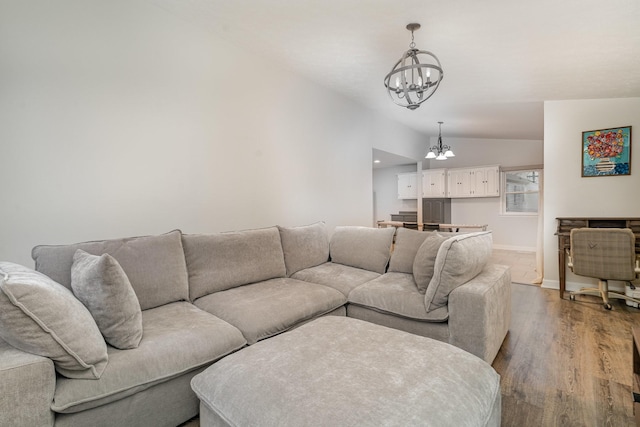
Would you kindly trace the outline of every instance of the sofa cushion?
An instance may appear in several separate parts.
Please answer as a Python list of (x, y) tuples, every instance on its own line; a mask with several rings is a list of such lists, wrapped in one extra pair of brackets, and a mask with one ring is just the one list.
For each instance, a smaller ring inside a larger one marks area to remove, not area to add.
[(143, 331), (141, 309), (135, 293), (124, 271), (115, 259), (108, 254), (97, 256), (89, 254), (79, 248), (75, 253), (72, 267), (71, 282), (73, 293), (89, 310), (106, 341), (111, 345), (117, 348), (124, 349), (136, 348), (141, 340)]
[(412, 269), (413, 276), (417, 287), (420, 292), (424, 294), (426, 291), (433, 276), (435, 261), (441, 244), (449, 238), (438, 233), (432, 233), (422, 244), (419, 248), (414, 258)]
[(285, 276), (286, 272), (280, 234), (276, 226), (269, 228), (211, 234), (207, 235), (201, 234), (183, 235), (183, 240), (185, 255), (189, 277), (190, 297), (192, 301), (205, 295), (243, 285)]
[(389, 261), (395, 228), (377, 228), (353, 226), (340, 226), (335, 228), (335, 230), (330, 242), (330, 254), (332, 262), (359, 268), (383, 274)]
[(396, 230), (395, 242), (391, 256), (388, 271), (392, 272), (413, 273), (413, 268), (414, 260), (418, 250), (425, 239), (437, 233), (437, 231), (429, 232), (418, 231), (401, 227)]
[(332, 262), (327, 262), (320, 265), (302, 270), (295, 273), (292, 278), (308, 282), (320, 284), (331, 287), (340, 291), (346, 296), (355, 288), (363, 283), (367, 282), (380, 276), (380, 274), (371, 271)]
[(290, 228), (278, 226), (280, 234), (286, 268), (286, 275), (288, 277), (300, 270), (316, 266), (328, 261), (329, 257), (329, 240), (327, 228), (324, 222), (320, 222), (310, 225)]
[(492, 235), (490, 231), (471, 233), (452, 237), (443, 242), (438, 251), (434, 267), (434, 273), (425, 294), (425, 305), (428, 311), (435, 310), (448, 304), (448, 298), (451, 291), (475, 277), (482, 271), (491, 256), (492, 248)]
[(180, 230), (176, 230), (163, 235), (136, 237), (79, 243), (68, 245), (46, 245), (36, 246), (31, 253), (36, 265), (36, 269), (71, 290), (71, 270), (74, 254), (78, 248), (94, 255), (109, 254), (117, 260), (126, 274), (136, 294), (142, 310), (181, 300), (188, 300), (189, 287)]
[(349, 303), (372, 309), (378, 311), (415, 320), (441, 322), (448, 320), (448, 308), (445, 306), (427, 313), (424, 297), (418, 290), (411, 274), (394, 272), (389, 272), (358, 287), (351, 292), (348, 299)]
[(91, 379), (99, 379), (108, 364), (107, 346), (89, 311), (74, 296), (71, 291), (42, 274), (23, 266), (8, 262), (0, 262), (0, 337), (18, 349), (52, 359), (58, 372), (63, 375), (74, 378)]
[(217, 316), (235, 326), (242, 331), (248, 343), (252, 344), (258, 341), (283, 332), (309, 320), (328, 313), (346, 304), (346, 297), (337, 290), (322, 285), (309, 283), (289, 278), (277, 278), (258, 283), (242, 286), (208, 295), (197, 300), (193, 303), (200, 308)]
[(120, 350), (109, 346), (109, 363), (101, 378), (95, 381), (81, 381), (62, 378), (58, 380), (54, 400), (51, 407), (54, 412), (73, 413), (104, 405), (134, 394), (198, 368), (209, 364), (247, 345), (240, 331), (218, 318), (197, 308), (188, 302), (177, 302), (148, 310), (142, 311), (144, 335), (138, 348), (129, 350)]

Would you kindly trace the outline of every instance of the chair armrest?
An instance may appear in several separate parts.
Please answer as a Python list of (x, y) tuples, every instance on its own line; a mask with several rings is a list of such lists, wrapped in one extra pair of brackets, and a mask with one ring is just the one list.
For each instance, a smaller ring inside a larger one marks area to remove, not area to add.
[(54, 414), (50, 408), (54, 394), (56, 382), (56, 375), (53, 363), (50, 359), (24, 352), (13, 347), (4, 341), (0, 339), (0, 397), (0, 426), (30, 427), (35, 426), (54, 426)]
[(511, 318), (511, 279), (510, 268), (504, 265), (488, 264), (479, 275), (451, 292), (448, 305), (449, 319), (450, 343), (472, 353), (490, 363), (494, 360), (508, 331)]

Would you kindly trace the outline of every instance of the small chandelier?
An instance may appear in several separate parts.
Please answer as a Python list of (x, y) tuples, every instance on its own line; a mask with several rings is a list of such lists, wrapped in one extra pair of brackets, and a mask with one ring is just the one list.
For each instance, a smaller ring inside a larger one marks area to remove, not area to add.
[(420, 28), (420, 24), (410, 23), (406, 27), (411, 33), (411, 41), (409, 48), (395, 65), (390, 73), (385, 76), (384, 84), (392, 101), (398, 105), (413, 110), (417, 109), (420, 105), (434, 94), (443, 78), (443, 70), (437, 57), (431, 52), (419, 50), (415, 47), (413, 32)]
[(441, 130), (441, 126), (443, 122), (439, 122), (439, 133), (438, 142), (436, 146), (430, 147), (428, 154), (424, 157), (427, 159), (445, 160), (451, 157), (455, 157), (455, 155), (451, 149), (451, 147), (447, 145), (443, 145), (442, 141)]

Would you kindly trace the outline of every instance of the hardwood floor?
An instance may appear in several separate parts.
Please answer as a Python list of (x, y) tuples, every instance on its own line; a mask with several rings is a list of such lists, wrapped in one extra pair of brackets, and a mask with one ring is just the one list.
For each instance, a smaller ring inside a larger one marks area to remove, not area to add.
[(502, 426), (634, 426), (632, 402), (632, 324), (640, 325), (640, 311), (614, 299), (612, 311), (607, 311), (595, 297), (583, 297), (574, 302), (559, 298), (558, 291), (523, 285), (513, 284), (512, 304), (513, 310), (511, 328), (493, 366), (501, 376), (502, 396)]

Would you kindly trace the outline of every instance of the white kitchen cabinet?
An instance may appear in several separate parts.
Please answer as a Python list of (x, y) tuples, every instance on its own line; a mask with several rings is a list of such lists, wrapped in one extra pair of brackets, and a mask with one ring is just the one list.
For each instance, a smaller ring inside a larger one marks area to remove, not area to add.
[(485, 166), (481, 167), (448, 169), (447, 174), (448, 188), (447, 193), (448, 197), (454, 198), (477, 197), (497, 197), (500, 195), (499, 190), (499, 166)]
[(397, 175), (398, 183), (398, 199), (417, 199), (417, 173), (403, 173)]
[(446, 169), (435, 169), (431, 170), (426, 170), (422, 172), (422, 198), (442, 198), (447, 196), (446, 188), (447, 178)]
[(447, 196), (451, 198), (468, 197), (472, 197), (471, 182), (471, 174), (474, 169), (466, 169), (461, 168), (457, 169), (449, 169), (447, 172), (447, 179), (448, 183), (447, 190)]
[(496, 197), (500, 196), (499, 186), (500, 182), (499, 173), (499, 166), (489, 166), (487, 167), (478, 168), (474, 171), (475, 179), (475, 197)]

